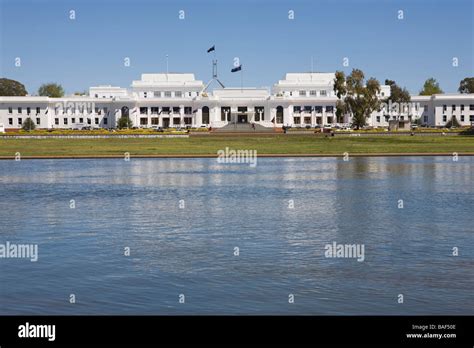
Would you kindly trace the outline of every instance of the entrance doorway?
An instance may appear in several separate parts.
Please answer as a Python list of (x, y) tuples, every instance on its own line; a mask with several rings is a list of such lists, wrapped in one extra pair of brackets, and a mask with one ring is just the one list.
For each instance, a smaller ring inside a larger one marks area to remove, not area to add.
[(170, 119), (168, 118), (163, 118), (163, 128), (169, 128), (170, 123)]
[(248, 116), (246, 115), (238, 115), (238, 123), (247, 123), (248, 121)]

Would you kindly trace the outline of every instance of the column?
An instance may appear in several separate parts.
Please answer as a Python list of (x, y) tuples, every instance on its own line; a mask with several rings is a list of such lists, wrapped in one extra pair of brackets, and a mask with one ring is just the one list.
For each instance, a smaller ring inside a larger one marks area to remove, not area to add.
[(183, 127), (184, 127), (184, 105), (180, 105), (179, 108), (180, 106), (180, 126)]

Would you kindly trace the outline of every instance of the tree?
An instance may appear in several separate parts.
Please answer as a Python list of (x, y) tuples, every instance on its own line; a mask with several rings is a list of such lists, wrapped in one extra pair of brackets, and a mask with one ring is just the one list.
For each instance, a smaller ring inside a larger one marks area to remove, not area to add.
[(85, 91), (78, 91), (74, 92), (74, 95), (77, 96), (87, 96), (89, 94), (88, 91), (84, 90)]
[(460, 85), (458, 91), (461, 93), (474, 93), (474, 77), (467, 77), (460, 81)]
[(5, 78), (0, 78), (0, 96), (23, 96), (27, 95), (27, 92), (24, 85), (19, 82), (18, 81)]
[(53, 83), (48, 83), (40, 86), (38, 90), (38, 94), (41, 96), (47, 96), (53, 98), (59, 98), (64, 96), (64, 91), (63, 87), (59, 84)]
[(440, 87), (438, 82), (434, 78), (430, 78), (425, 81), (423, 88), (419, 93), (420, 95), (429, 96), (433, 95), (434, 94), (442, 94), (444, 93), (442, 89)]
[(35, 129), (36, 127), (36, 126), (33, 121), (29, 116), (28, 118), (26, 118), (22, 125), (22, 129), (26, 131), (30, 131)]
[(358, 129), (366, 124), (366, 120), (370, 115), (373, 112), (379, 108), (381, 103), (378, 96), (380, 92), (380, 84), (374, 77), (366, 80), (363, 72), (358, 69), (354, 69), (346, 78), (344, 73), (340, 71), (336, 72), (336, 76), (334, 82), (334, 90), (340, 102), (336, 104), (336, 115), (345, 112), (352, 114), (353, 125)]
[(126, 116), (123, 116), (118, 120), (117, 124), (118, 129), (129, 128), (133, 127), (133, 124), (130, 118)]
[(384, 84), (390, 86), (390, 97), (387, 98), (386, 101), (391, 106), (389, 111), (394, 111), (398, 113), (398, 116), (403, 112), (405, 108), (411, 100), (410, 94), (406, 88), (402, 88), (397, 85), (395, 81), (386, 79)]
[(336, 103), (336, 116), (337, 122), (342, 123), (343, 121), (344, 115), (348, 112), (347, 108), (345, 104), (342, 100), (342, 97), (346, 94), (345, 81), (345, 75), (342, 71), (338, 71), (335, 73), (335, 77), (333, 89), (338, 99)]
[(446, 123), (445, 127), (448, 128), (459, 128), (460, 126), (460, 125), (455, 116), (452, 116), (449, 122)]

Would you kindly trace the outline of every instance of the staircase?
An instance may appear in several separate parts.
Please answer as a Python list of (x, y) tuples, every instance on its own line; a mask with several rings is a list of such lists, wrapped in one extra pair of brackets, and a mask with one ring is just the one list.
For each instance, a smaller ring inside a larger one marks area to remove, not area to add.
[(230, 123), (220, 128), (213, 128), (212, 131), (214, 133), (274, 133), (282, 129), (276, 129), (272, 127), (266, 127), (256, 123), (253, 125), (256, 127), (252, 127), (252, 124), (248, 123), (238, 123), (234, 124)]

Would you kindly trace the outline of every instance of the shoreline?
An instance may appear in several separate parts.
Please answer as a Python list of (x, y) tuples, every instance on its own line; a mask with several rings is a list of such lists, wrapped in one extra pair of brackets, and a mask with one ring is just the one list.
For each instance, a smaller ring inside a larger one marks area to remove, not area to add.
[[(436, 157), (440, 156), (447, 157), (452, 157), (454, 153), (428, 153), (415, 152), (411, 153), (348, 153), (349, 158), (352, 157)], [(44, 155), (22, 156), (21, 155), (20, 160), (48, 159), (124, 159), (126, 155), (122, 154), (120, 155)], [(164, 159), (209, 158), (217, 158), (217, 154), (163, 154), (133, 155), (129, 154), (128, 158), (133, 159), (144, 159), (151, 158)], [(334, 154), (329, 153), (325, 154), (257, 154), (257, 157), (266, 158), (341, 158), (345, 156), (344, 154)], [(474, 156), (474, 152), (458, 152), (456, 156), (463, 157), (467, 157)], [(0, 160), (15, 160), (16, 156), (0, 156)]]

